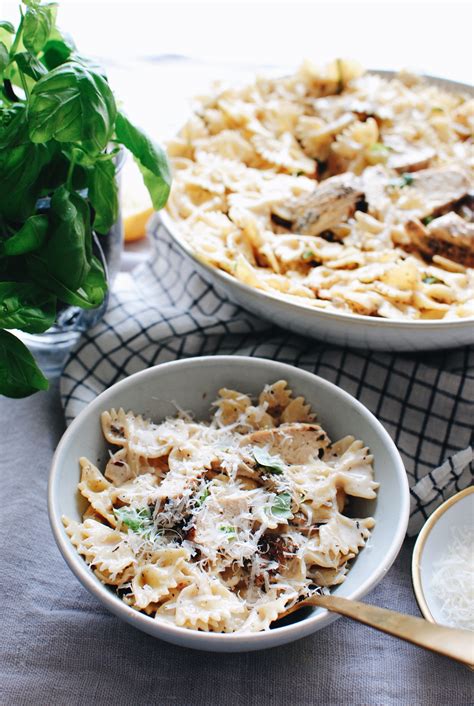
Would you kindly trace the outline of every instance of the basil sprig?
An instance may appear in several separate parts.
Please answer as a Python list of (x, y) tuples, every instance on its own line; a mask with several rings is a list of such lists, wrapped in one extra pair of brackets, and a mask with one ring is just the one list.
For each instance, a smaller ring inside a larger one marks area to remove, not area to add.
[(254, 447), (253, 452), (252, 452), (257, 465), (261, 467), (270, 473), (280, 475), (284, 474), (285, 468), (285, 464), (279, 456), (274, 456), (268, 453), (266, 450), (259, 447)]
[(145, 507), (138, 509), (130, 507), (124, 507), (120, 508), (115, 508), (114, 513), (117, 519), (121, 523), (127, 527), (133, 532), (139, 534), (148, 533), (154, 529), (154, 527), (151, 510), (149, 507)]
[(31, 333), (44, 332), (54, 323), (58, 306), (68, 304), (87, 309), (98, 307), (103, 301), (108, 287), (102, 265), (92, 254), (92, 233), (107, 234), (119, 215), (115, 157), (122, 146), (130, 151), (138, 164), (156, 211), (165, 205), (170, 191), (171, 175), (166, 153), (118, 110), (113, 93), (101, 68), (79, 54), (73, 41), (56, 27), (56, 4), (37, 0), (24, 0), (18, 30), (9, 22), (0, 20), (0, 394), (21, 398), (48, 387), (47, 381), (23, 343), (2, 329), (17, 329)]
[(291, 502), (292, 500), (290, 492), (285, 491), (275, 496), (275, 498), (271, 507), (271, 512), (274, 517), (284, 520), (293, 517), (293, 514), (291, 508)]

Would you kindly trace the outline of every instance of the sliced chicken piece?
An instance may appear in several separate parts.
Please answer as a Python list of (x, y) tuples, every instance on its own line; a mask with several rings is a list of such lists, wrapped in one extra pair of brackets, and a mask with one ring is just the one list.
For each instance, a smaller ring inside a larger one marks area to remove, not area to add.
[(430, 257), (437, 254), (468, 267), (474, 267), (474, 224), (468, 222), (452, 211), (440, 217), (435, 219), (426, 227), (417, 219), (407, 222), (406, 228), (414, 246), (424, 255)]
[(257, 445), (265, 448), (271, 456), (276, 456), (287, 464), (304, 464), (320, 456), (329, 445), (330, 441), (326, 433), (318, 424), (294, 423), (287, 426), (282, 424), (279, 428), (259, 430), (242, 437), (241, 446)]
[(317, 235), (347, 220), (355, 211), (358, 203), (364, 196), (360, 180), (354, 175), (349, 173), (332, 177), (320, 183), (312, 193), (304, 195), (285, 205), (274, 209), (273, 220), (295, 232), (308, 235)]
[(444, 167), (422, 170), (413, 174), (411, 185), (420, 194), (424, 201), (424, 213), (421, 215), (429, 215), (440, 211), (447, 208), (465, 196), (469, 192), (470, 186), (469, 180), (465, 173), (461, 168), (454, 166), (446, 166)]
[(430, 147), (416, 147), (408, 145), (402, 152), (394, 151), (389, 155), (387, 166), (401, 173), (408, 172), (413, 172), (427, 168), (435, 155), (435, 150)]

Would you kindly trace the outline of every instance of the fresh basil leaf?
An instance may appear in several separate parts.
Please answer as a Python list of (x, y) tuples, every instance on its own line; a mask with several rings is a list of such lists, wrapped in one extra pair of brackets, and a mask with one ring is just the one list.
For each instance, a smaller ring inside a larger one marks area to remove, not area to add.
[(31, 54), (27, 52), (20, 52), (14, 55), (14, 58), (19, 68), (23, 73), (37, 81), (47, 72), (42, 63)]
[(69, 192), (67, 188), (62, 186), (55, 191), (51, 200), (50, 213), (50, 236), (44, 250), (44, 255), (47, 259), (49, 272), (67, 288), (75, 291), (83, 284), (90, 269), (91, 245), (90, 213), (88, 204), (79, 194)]
[(284, 473), (285, 464), (279, 456), (273, 456), (263, 449), (258, 447), (254, 447), (253, 451), (253, 455), (256, 463), (260, 466), (272, 473), (280, 475)]
[(126, 116), (119, 112), (116, 119), (115, 132), (118, 141), (126, 147), (132, 154), (137, 162), (142, 174), (144, 182), (150, 194), (153, 205), (156, 210), (163, 208), (167, 201), (171, 186), (171, 171), (165, 151), (156, 143), (130, 122)]
[(7, 220), (13, 222), (24, 222), (29, 215), (35, 210), (37, 200), (41, 192), (40, 174), (56, 148), (54, 142), (46, 145), (31, 143), (28, 133), (28, 120), (26, 106), (17, 106), (4, 130), (0, 131), (0, 213)]
[(94, 257), (91, 258), (90, 265), (90, 269), (84, 282), (81, 287), (74, 291), (66, 286), (50, 272), (47, 259), (44, 256), (37, 253), (31, 253), (27, 258), (27, 268), (30, 275), (35, 281), (56, 295), (60, 301), (85, 309), (93, 309), (99, 306), (104, 300), (107, 290), (107, 282), (104, 270), (100, 262)]
[(4, 43), (0, 41), (0, 72), (3, 72), (10, 62), (9, 52), (7, 48)]
[(271, 513), (276, 517), (283, 519), (287, 519), (292, 518), (293, 514), (291, 510), (291, 504), (292, 498), (290, 492), (284, 492), (277, 495), (274, 500), (273, 504), (271, 507)]
[[(92, 257), (90, 261), (90, 268), (85, 280), (80, 288), (75, 294), (74, 301), (70, 301), (71, 304), (76, 304), (84, 308), (95, 308), (100, 305), (103, 301), (107, 292), (107, 281), (104, 269), (101, 263), (96, 257)], [(82, 302), (79, 305), (78, 301)]]
[(55, 20), (57, 6), (54, 4), (41, 5), (29, 6), (23, 19), (23, 28), (22, 37), (25, 48), (34, 54), (39, 52), (46, 43), (51, 33)]
[(94, 210), (95, 214), (93, 225), (95, 231), (104, 234), (108, 233), (113, 224), (116, 222), (118, 215), (118, 193), (115, 178), (115, 164), (110, 160), (108, 161), (98, 161), (90, 174), (88, 196)]
[(0, 282), (0, 328), (15, 328), (32, 334), (44, 332), (53, 325), (56, 313), (56, 299), (54, 295), (45, 291), (33, 283), (19, 282)]
[(152, 529), (153, 525), (152, 516), (150, 508), (148, 507), (138, 509), (129, 507), (124, 507), (120, 508), (114, 508), (114, 513), (117, 519), (123, 524), (136, 533), (140, 533)]
[(15, 34), (15, 29), (13, 24), (7, 21), (1, 20), (0, 21), (0, 29), (5, 31), (10, 34)]
[(99, 153), (105, 149), (112, 135), (116, 114), (116, 107), (113, 95), (106, 81), (98, 74), (75, 62), (66, 62), (41, 78), (34, 87), (30, 95), (29, 111), (30, 139), (35, 143), (43, 143), (53, 139), (62, 142), (81, 142), (84, 149), (93, 154)]
[(41, 390), (47, 390), (49, 385), (47, 380), (37, 365), (33, 357), (24, 344), (15, 335), (0, 329), (0, 394), (15, 398), (22, 398)]
[(71, 57), (76, 48), (72, 39), (66, 35), (62, 35), (57, 29), (53, 29), (50, 38), (43, 47), (42, 61), (49, 71), (67, 62)]
[(107, 82), (107, 75), (103, 65), (98, 62), (97, 61), (79, 54), (75, 52), (73, 57), (75, 62), (83, 66), (94, 73), (102, 77)]
[(48, 217), (44, 215), (36, 215), (28, 218), (20, 229), (14, 235), (7, 239), (0, 241), (0, 255), (11, 256), (16, 256), (30, 252), (39, 249), (45, 241), (48, 228)]

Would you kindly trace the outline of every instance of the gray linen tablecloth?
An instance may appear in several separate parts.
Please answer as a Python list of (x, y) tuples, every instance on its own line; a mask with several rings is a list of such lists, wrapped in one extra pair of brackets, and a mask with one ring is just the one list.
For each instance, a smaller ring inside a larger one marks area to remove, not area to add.
[[(313, 704), (328, 706), (395, 706), (463, 706), (473, 702), (472, 675), (465, 667), (342, 618), (322, 631), (295, 643), (263, 652), (230, 655), (195, 652), (170, 645), (139, 632), (108, 613), (78, 582), (70, 572), (56, 548), (48, 523), (46, 504), (47, 477), (52, 454), (64, 427), (58, 391), (55, 386), (50, 392), (19, 401), (0, 399), (1, 459), (0, 549), (2, 592), (0, 615), (0, 705), (34, 704), (39, 706), (112, 704), (123, 705), (176, 704), (180, 706), (217, 705), (299, 706)], [(411, 587), (410, 564), (413, 540), (407, 540), (393, 568), (366, 601), (418, 615)]]

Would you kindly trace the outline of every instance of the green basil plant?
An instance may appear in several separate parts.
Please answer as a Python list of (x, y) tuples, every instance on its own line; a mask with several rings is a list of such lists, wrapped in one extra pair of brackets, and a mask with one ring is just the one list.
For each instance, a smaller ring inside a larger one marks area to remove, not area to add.
[[(23, 397), (48, 388), (48, 382), (25, 345), (8, 329), (15, 329), (30, 333), (42, 333), (54, 324), (58, 307), (71, 304), (88, 310), (100, 305), (106, 293), (107, 283), (102, 263), (92, 253), (92, 233), (107, 234), (118, 216), (118, 198), (115, 174), (115, 159), (122, 146), (130, 151), (137, 162), (156, 211), (165, 205), (170, 191), (171, 177), (166, 153), (119, 110), (106, 78), (101, 69), (80, 55), (71, 39), (56, 27), (56, 4), (32, 0), (24, 0), (17, 29), (9, 22), (0, 20), (0, 393), (12, 397)], [(37, 206), (46, 196), (50, 200), (48, 209)]]

